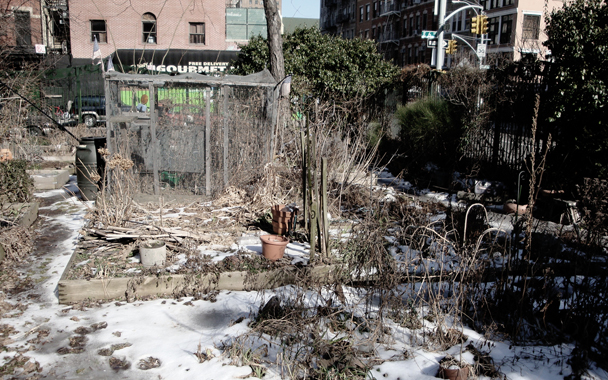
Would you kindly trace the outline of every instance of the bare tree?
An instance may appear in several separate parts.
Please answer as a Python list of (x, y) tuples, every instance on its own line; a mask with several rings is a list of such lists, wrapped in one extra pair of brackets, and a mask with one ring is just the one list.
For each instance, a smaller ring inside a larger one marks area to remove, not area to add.
[(267, 23), (268, 41), (270, 60), (270, 70), (274, 78), (278, 81), (282, 80), (285, 76), (284, 61), (282, 45), (281, 26), (281, 18), (279, 13), (278, 2), (277, 0), (266, 0), (264, 3), (265, 14)]

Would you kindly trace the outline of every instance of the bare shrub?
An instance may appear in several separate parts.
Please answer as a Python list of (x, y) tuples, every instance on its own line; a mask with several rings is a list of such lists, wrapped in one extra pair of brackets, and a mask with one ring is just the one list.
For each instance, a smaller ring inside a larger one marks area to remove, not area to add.
[(10, 160), (8, 161), (0, 162), (0, 206), (3, 206), (5, 202), (26, 202), (31, 199), (33, 191), (33, 181), (26, 171), (28, 164), (25, 160)]
[(584, 243), (589, 246), (602, 246), (602, 238), (608, 234), (608, 181), (596, 178), (585, 178), (583, 184), (578, 186), (578, 191), (580, 198), (578, 205), (583, 221), (583, 225), (586, 231)]
[(0, 230), (0, 244), (4, 250), (5, 256), (3, 264), (8, 263), (20, 262), (34, 251), (34, 241), (35, 233), (27, 228), (19, 226), (12, 226), (14, 227), (4, 228)]
[[(101, 147), (100, 152), (106, 162), (105, 169), (105, 177), (108, 178), (108, 173), (111, 173), (109, 180), (110, 189), (108, 191), (108, 186), (104, 186), (100, 189), (92, 215), (93, 221), (104, 226), (123, 226), (131, 217), (134, 208), (133, 197), (135, 185), (135, 181), (131, 169), (133, 165), (132, 161), (123, 157), (117, 153), (110, 156), (108, 150)], [(91, 175), (91, 181), (96, 182), (101, 179)]]

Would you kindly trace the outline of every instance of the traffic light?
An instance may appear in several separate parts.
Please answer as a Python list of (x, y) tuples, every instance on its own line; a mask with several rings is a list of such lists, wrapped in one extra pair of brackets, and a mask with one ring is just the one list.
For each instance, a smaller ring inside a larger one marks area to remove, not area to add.
[(480, 20), (479, 20), (478, 24), (479, 30), (478, 34), (487, 34), (488, 30), (488, 20), (487, 16), (483, 15), (479, 17), (482, 19)]
[(457, 41), (455, 40), (450, 40), (448, 41), (448, 45), (446, 48), (446, 54), (455, 54), (457, 49)]
[(480, 26), (479, 20), (477, 16), (471, 19), (471, 33), (474, 34), (479, 34)]

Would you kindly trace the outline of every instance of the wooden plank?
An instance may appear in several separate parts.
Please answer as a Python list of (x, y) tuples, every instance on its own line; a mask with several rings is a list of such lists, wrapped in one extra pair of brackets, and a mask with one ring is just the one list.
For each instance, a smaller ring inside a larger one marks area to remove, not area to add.
[[(106, 117), (108, 118), (106, 126), (106, 147), (111, 155), (117, 152), (117, 144), (118, 146), (117, 138), (114, 142), (115, 146), (111, 143), (113, 143), (112, 137), (117, 136), (114, 132), (116, 128), (115, 129), (114, 123), (111, 117), (113, 114), (112, 105), (114, 102), (111, 92), (110, 88), (110, 84), (105, 75), (103, 75), (104, 81), (104, 89), (106, 112)], [(104, 182), (106, 186), (105, 188), (107, 193), (112, 193), (112, 182), (111, 173), (112, 171), (107, 168), (105, 170), (105, 177)], [(81, 112), (82, 107), (79, 107), (79, 112)]]
[(231, 87), (222, 86), (223, 102), (223, 139), (224, 137), (223, 146), (223, 153), (224, 185), (225, 189), (228, 186), (229, 176), (228, 160), (229, 148), (229, 123), (230, 113), (228, 105), (229, 95), (231, 91)]
[(169, 296), (176, 293), (190, 295), (194, 292), (210, 290), (224, 290), (241, 291), (270, 289), (294, 283), (304, 276), (309, 276), (317, 283), (331, 283), (342, 268), (338, 266), (323, 265), (318, 267), (302, 268), (291, 267), (291, 270), (279, 269), (273, 271), (254, 274), (245, 271), (225, 272), (218, 275), (212, 274), (207, 274), (197, 278), (191, 275), (172, 275), (119, 278), (112, 278), (84, 280), (68, 280), (64, 278), (65, 272), (58, 284), (59, 304), (68, 304), (88, 300), (108, 300), (152, 296)]
[(2, 205), (2, 211), (7, 214), (11, 214), (16, 215), (22, 214), (19, 218), (14, 221), (16, 225), (23, 227), (29, 228), (35, 222), (38, 217), (39, 202), (31, 202), (27, 203), (10, 203)]
[(154, 86), (152, 82), (150, 82), (148, 87), (149, 91), (150, 115), (150, 130), (152, 139), (153, 163), (153, 182), (154, 191), (155, 195), (160, 195), (159, 163), (160, 155), (160, 146), (159, 142), (157, 138), (156, 127), (157, 122), (155, 102), (155, 95)]
[(210, 128), (210, 92), (209, 88), (205, 88), (205, 102), (206, 106), (205, 117), (205, 172), (206, 183), (205, 190), (206, 196), (211, 196), (211, 157)]
[(302, 165), (301, 169), (302, 177), (302, 199), (303, 209), (304, 225), (306, 229), (308, 225), (308, 209), (307, 184), (307, 148), (305, 136), (304, 131), (301, 131), (300, 134), (301, 143)]
[(115, 115), (108, 118), (109, 122), (116, 123), (130, 123), (136, 121), (134, 120), (138, 120), (138, 115)]
[(328, 200), (328, 169), (327, 165), (328, 161), (326, 157), (322, 157), (322, 178), (321, 180), (322, 184), (321, 197), (322, 201), (321, 206), (322, 211), (321, 219), (323, 223), (322, 238), (322, 247), (324, 256), (327, 258), (329, 257), (329, 239)]

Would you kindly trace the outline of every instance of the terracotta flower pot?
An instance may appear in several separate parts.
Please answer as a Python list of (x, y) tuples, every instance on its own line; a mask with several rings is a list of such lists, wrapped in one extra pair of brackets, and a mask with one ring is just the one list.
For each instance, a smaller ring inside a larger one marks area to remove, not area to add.
[(292, 228), (294, 219), (297, 213), (297, 207), (292, 211), (288, 211), (289, 209), (284, 205), (276, 205), (271, 207), (271, 210), (273, 218), (273, 229), (274, 233), (279, 234), (285, 234)]
[(289, 243), (289, 239), (285, 237), (276, 235), (261, 235), (260, 239), (262, 243), (262, 252), (264, 257), (269, 260), (275, 261), (283, 257), (285, 250), (286, 245)]
[(440, 374), (441, 378), (445, 379), (456, 380), (467, 380), (469, 375), (469, 369), (468, 367), (460, 368), (445, 368), (441, 367), (440, 370)]

